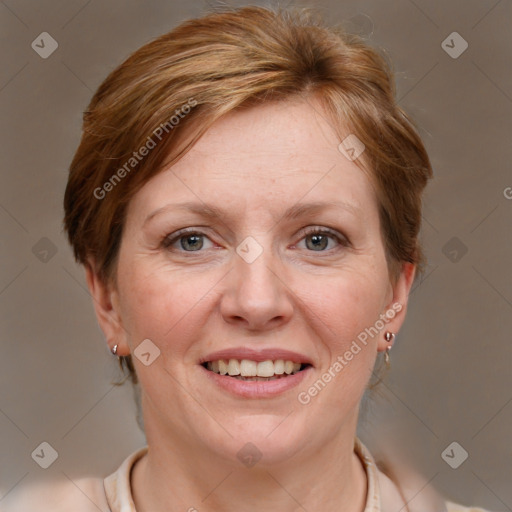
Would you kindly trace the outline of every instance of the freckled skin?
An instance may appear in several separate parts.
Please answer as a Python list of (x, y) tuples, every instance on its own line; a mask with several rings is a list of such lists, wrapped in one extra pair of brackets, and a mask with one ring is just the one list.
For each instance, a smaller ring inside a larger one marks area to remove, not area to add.
[[(161, 466), (174, 464), (173, 474), (187, 475), (193, 458), (195, 474), (211, 474), (211, 460), (216, 460), (215, 470), (241, 468), (236, 454), (247, 441), (257, 446), (264, 456), (250, 475), (269, 467), (273, 474), (294, 475), (296, 483), (306, 476), (299, 471), (321, 471), (342, 460), (350, 461), (359, 405), (378, 353), (387, 347), (382, 333), (370, 341), (307, 406), (299, 403), (296, 396), (314, 383), (350, 346), (353, 340), (398, 301), (404, 307), (384, 329), (397, 333), (403, 321), (414, 268), (406, 264), (396, 284), (390, 281), (380, 230), (377, 201), (367, 175), (337, 150), (339, 140), (320, 112), (322, 107), (295, 100), (232, 113), (215, 124), (184, 158), (146, 183), (129, 205), (117, 269), (118, 289), (105, 292), (112, 306), (101, 312), (100, 283), (96, 283), (97, 313), (106, 336), (119, 344), (118, 354), (129, 354), (147, 337), (160, 348), (161, 356), (147, 368), (134, 358), (142, 389), (146, 432), (149, 446), (172, 446), (172, 455), (155, 453)], [(211, 351), (240, 346), (284, 348), (307, 355), (315, 368), (301, 386), (269, 399), (249, 400), (229, 395), (206, 380), (197, 362)], [(183, 211), (169, 210), (156, 216), (143, 227), (145, 218), (159, 207), (190, 201), (205, 203), (226, 211), (220, 219), (205, 218)], [(300, 202), (349, 202), (353, 212), (337, 207), (294, 219), (283, 218), (285, 211)], [(179, 230), (191, 227), (203, 234), (200, 251), (185, 251), (179, 238), (165, 249), (161, 241)], [(250, 265), (235, 252), (238, 245), (250, 235), (263, 247), (263, 253)], [(303, 233), (308, 226), (334, 231), (345, 244), (328, 234), (327, 249), (314, 250), (313, 235)], [(332, 495), (337, 482), (323, 478), (319, 495)], [(352, 466), (347, 462), (348, 482)], [(87, 275), (92, 289), (94, 277)]]

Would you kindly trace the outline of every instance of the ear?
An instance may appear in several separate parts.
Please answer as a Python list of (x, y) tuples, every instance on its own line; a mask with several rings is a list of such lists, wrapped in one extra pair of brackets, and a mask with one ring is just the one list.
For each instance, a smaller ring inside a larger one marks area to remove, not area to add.
[(119, 300), (118, 292), (112, 284), (106, 283), (99, 277), (93, 260), (89, 259), (85, 267), (87, 285), (93, 300), (96, 316), (100, 327), (104, 334), (110, 350), (117, 344), (118, 346), (116, 355), (128, 355), (130, 351), (127, 341), (127, 333), (123, 325), (120, 313)]
[(388, 320), (385, 319), (386, 325), (383, 330), (384, 331), (380, 336), (378, 342), (378, 351), (384, 351), (388, 346), (392, 346), (393, 341), (387, 342), (384, 338), (384, 333), (388, 331), (396, 335), (399, 331), (405, 319), (408, 303), (409, 294), (413, 283), (416, 272), (416, 265), (408, 262), (403, 262), (399, 275), (395, 283), (392, 283), (392, 298), (383, 313), (387, 314)]

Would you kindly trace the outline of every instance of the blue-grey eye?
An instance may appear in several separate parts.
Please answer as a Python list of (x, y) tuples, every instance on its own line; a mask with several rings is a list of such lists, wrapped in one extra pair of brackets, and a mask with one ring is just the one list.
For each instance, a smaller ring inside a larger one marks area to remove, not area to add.
[(326, 228), (309, 228), (304, 234), (300, 241), (300, 245), (305, 241), (305, 248), (302, 244), (301, 248), (316, 252), (327, 252), (333, 249), (338, 249), (349, 246), (349, 242), (344, 236), (339, 234), (336, 232)]
[(203, 235), (197, 234), (189, 234), (179, 238), (181, 248), (187, 251), (196, 251), (202, 249), (204, 244)]
[[(329, 238), (332, 238), (332, 236), (319, 233), (314, 234), (310, 234), (305, 237), (306, 243), (306, 248), (316, 251), (322, 251), (327, 248), (329, 242)], [(307, 244), (309, 240), (311, 243)]]
[(162, 241), (162, 246), (166, 249), (177, 252), (197, 252), (203, 249), (208, 249), (213, 247), (212, 241), (204, 234), (200, 232), (191, 230), (187, 231), (176, 232), (175, 234), (169, 235)]

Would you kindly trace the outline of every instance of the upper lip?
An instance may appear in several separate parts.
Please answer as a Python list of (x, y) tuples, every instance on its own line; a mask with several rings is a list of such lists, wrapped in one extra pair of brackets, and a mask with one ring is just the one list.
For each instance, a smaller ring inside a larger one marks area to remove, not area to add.
[(211, 361), (216, 361), (221, 359), (226, 360), (232, 359), (241, 360), (245, 359), (260, 362), (270, 360), (286, 360), (304, 364), (312, 364), (311, 359), (304, 355), (293, 351), (277, 348), (256, 349), (252, 348), (239, 347), (237, 348), (229, 348), (213, 352), (200, 359), (200, 364)]

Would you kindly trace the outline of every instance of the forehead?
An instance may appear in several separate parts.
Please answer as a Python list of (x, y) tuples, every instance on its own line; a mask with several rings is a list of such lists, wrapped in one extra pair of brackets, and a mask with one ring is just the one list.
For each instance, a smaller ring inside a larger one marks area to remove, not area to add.
[(274, 208), (299, 202), (303, 198), (308, 201), (329, 200), (341, 200), (366, 209), (376, 203), (372, 186), (365, 172), (354, 162), (349, 161), (338, 149), (339, 138), (328, 121), (327, 116), (319, 102), (313, 100), (292, 99), (278, 102), (268, 102), (256, 107), (238, 109), (217, 121), (190, 150), (187, 154), (171, 167), (163, 170), (149, 181), (135, 196), (131, 208), (147, 211), (173, 200), (180, 201), (190, 200), (194, 195), (196, 200), (252, 204), (256, 207), (272, 204)]

